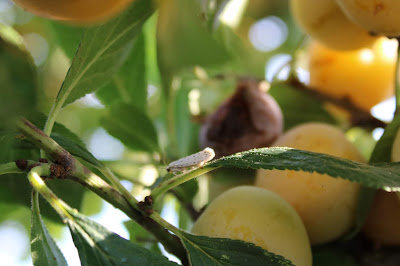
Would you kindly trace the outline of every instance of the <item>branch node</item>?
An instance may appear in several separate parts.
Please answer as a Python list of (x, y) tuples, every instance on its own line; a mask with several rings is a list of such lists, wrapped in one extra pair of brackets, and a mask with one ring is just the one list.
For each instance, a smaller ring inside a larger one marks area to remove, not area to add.
[(20, 160), (16, 160), (15, 163), (18, 168), (23, 171), (25, 171), (26, 170), (28, 165), (28, 161), (23, 159), (18, 159)]
[(67, 177), (68, 176), (68, 172), (63, 166), (59, 164), (54, 163), (50, 165), (51, 176), (55, 178), (58, 178), (63, 179)]

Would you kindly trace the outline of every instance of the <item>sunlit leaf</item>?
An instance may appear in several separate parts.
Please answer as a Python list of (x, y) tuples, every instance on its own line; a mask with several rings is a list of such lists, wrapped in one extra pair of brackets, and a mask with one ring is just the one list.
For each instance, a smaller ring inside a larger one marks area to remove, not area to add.
[(261, 148), (239, 153), (216, 160), (207, 165), (211, 167), (235, 167), (240, 168), (263, 169), (292, 170), (310, 172), (316, 172), (322, 174), (326, 174), (332, 177), (338, 177), (360, 183), (365, 186), (370, 188), (400, 191), (400, 163), (383, 163), (370, 165), (328, 155), (324, 154), (288, 148), (275, 147), (271, 148)]
[(132, 49), (127, 59), (113, 78), (111, 83), (108, 84), (96, 92), (96, 94), (104, 105), (109, 105), (116, 102), (123, 102), (132, 104), (144, 111), (147, 104), (147, 82), (146, 77), (145, 54), (145, 41), (143, 33), (140, 33), (135, 41)]
[(64, 23), (53, 21), (47, 20), (58, 44), (62, 49), (68, 58), (72, 59), (76, 53), (79, 46), (80, 41), (84, 32), (84, 29), (76, 26), (71, 26)]
[(35, 195), (33, 195), (32, 203), (31, 230), (31, 245), (32, 261), (35, 266), (43, 266), (47, 265), (56, 266), (67, 266), (67, 263), (63, 255), (53, 239), (48, 232), (40, 214), (39, 205), (37, 199), (35, 199)]
[(108, 83), (124, 62), (129, 54), (133, 44), (139, 33), (143, 24), (153, 12), (152, 1), (144, 0), (136, 0), (124, 13), (117, 17), (102, 25), (88, 29), (84, 34), (80, 44), (79, 48), (57, 97), (57, 101), (64, 101), (64, 105), (68, 104), (101, 87)]

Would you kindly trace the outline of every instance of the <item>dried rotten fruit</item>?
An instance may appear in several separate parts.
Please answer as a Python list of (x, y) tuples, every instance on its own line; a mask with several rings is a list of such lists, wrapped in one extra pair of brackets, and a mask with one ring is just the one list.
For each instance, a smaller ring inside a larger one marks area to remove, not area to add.
[(208, 117), (206, 121), (203, 125), (200, 132), (200, 145), (203, 147), (210, 147), (214, 149), (217, 158), (258, 147), (265, 147), (274, 142), (277, 137), (281, 135), (283, 128), (283, 116), (280, 107), (273, 98), (266, 93), (266, 83), (257, 81), (250, 78), (239, 80), (235, 93), (218, 108), (215, 113)]

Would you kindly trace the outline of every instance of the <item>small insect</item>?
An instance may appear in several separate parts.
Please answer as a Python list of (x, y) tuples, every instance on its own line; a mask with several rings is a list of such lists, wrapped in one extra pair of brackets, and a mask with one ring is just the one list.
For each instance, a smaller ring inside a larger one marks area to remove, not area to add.
[(167, 168), (166, 167), (167, 172), (171, 172), (175, 174), (178, 172), (184, 172), (189, 169), (197, 167), (201, 167), (207, 162), (211, 160), (215, 157), (215, 153), (213, 149), (211, 148), (205, 148), (205, 149), (201, 151), (172, 162), (169, 164)]

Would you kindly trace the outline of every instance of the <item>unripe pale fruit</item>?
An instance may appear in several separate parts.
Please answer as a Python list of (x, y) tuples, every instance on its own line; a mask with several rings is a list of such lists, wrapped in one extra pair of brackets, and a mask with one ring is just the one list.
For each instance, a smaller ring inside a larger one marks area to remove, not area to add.
[(36, 14), (36, 15), (51, 19), (81, 24), (92, 23), (102, 21), (120, 12), (134, 1), (132, 0), (72, 0), (14, 0), (15, 3), (29, 12)]
[(292, 15), (298, 25), (308, 34), (313, 38), (332, 49), (339, 50), (350, 50), (359, 49), (371, 45), (377, 38), (370, 35), (368, 31), (360, 26), (350, 21), (343, 13), (337, 4), (335, 0), (291, 0), (290, 2)]
[(337, 51), (329, 49), (315, 42), (310, 45), (309, 50), (309, 58), (310, 86), (315, 89), (330, 96), (340, 99), (348, 100), (360, 108), (367, 110), (380, 102), (393, 95), (394, 89), (395, 65), (397, 50), (397, 46), (396, 42), (382, 37), (371, 48), (367, 48), (351, 51)]
[(338, 4), (349, 19), (363, 27), (372, 33), (395, 37), (400, 35), (400, 1), (396, 0), (336, 0)]
[[(370, 239), (380, 245), (400, 245), (400, 201), (398, 195), (393, 192), (378, 191), (375, 197), (363, 229), (364, 234)], [(400, 162), (400, 129), (398, 131), (393, 144), (391, 158), (392, 162)]]
[[(355, 212), (359, 188), (359, 184), (321, 174), (287, 170), (283, 171), (275, 170), (258, 170), (255, 185), (272, 191), (278, 194), (289, 202), (299, 214), (303, 221), (308, 233), (311, 244), (320, 244), (332, 241), (338, 238), (345, 233), (353, 226), (355, 219)], [(291, 129), (278, 139), (274, 144), (274, 146), (288, 147), (327, 154), (356, 161), (363, 162), (364, 160), (353, 144), (348, 141), (343, 133), (338, 129), (330, 125), (319, 123), (307, 123)]]
[(213, 201), (195, 223), (192, 229), (193, 233), (211, 237), (215, 237), (237, 239), (253, 243), (267, 250), (276, 254), (281, 255), (290, 260), (297, 266), (310, 266), (312, 263), (312, 258), (310, 244), (303, 223), (293, 208), (284, 200), (275, 193), (259, 188), (251, 186), (240, 186), (235, 188), (228, 190)]

